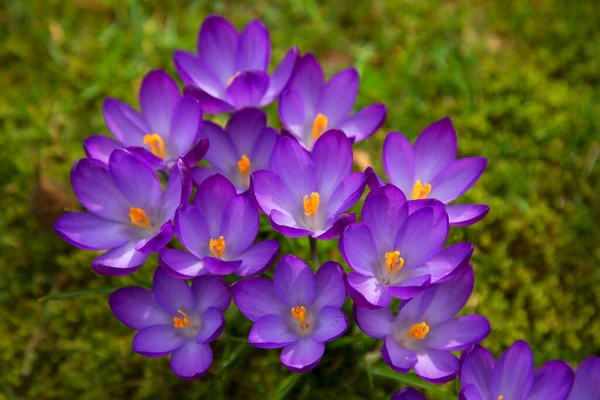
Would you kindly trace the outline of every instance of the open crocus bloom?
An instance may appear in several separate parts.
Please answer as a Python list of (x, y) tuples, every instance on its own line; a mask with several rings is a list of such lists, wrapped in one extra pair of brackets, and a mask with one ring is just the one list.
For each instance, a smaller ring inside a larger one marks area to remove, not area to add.
[(199, 185), (209, 176), (219, 173), (228, 178), (234, 185), (239, 193), (247, 191), (249, 187), (250, 174), (255, 171), (268, 169), (270, 157), (279, 136), (275, 130), (266, 126), (266, 115), (258, 109), (244, 109), (232, 115), (224, 130), (213, 122), (205, 122), (199, 136), (209, 140), (210, 146), (206, 155), (206, 160), (211, 164), (212, 168), (202, 167), (193, 168), (192, 172), (195, 185)]
[(596, 356), (590, 356), (581, 363), (575, 374), (573, 386), (566, 400), (600, 400), (600, 358)]
[(77, 247), (89, 250), (109, 250), (93, 261), (92, 268), (100, 274), (113, 275), (126, 275), (135, 271), (146, 259), (148, 254), (158, 251), (168, 243), (173, 235), (172, 219), (179, 205), (188, 201), (191, 191), (191, 177), (184, 163), (180, 159), (172, 171), (164, 192), (154, 169), (145, 161), (124, 149), (117, 149), (112, 152), (108, 165), (93, 159), (81, 159), (74, 165), (71, 176), (73, 190), (78, 199), (91, 213), (73, 212), (62, 215), (55, 224), (55, 230), (64, 240)]
[(368, 335), (377, 339), (384, 339), (384, 344), (381, 350), (384, 361), (399, 373), (406, 373), (412, 368), (417, 375), (426, 380), (435, 383), (442, 383), (454, 379), (460, 368), (460, 360), (450, 352), (465, 350), (484, 339), (490, 332), (489, 322), (482, 316), (476, 314), (454, 317), (465, 305), (473, 290), (474, 282), (473, 272), (471, 266), (466, 266), (451, 280), (429, 288), (424, 292), (401, 306), (395, 319), (390, 307), (372, 310), (355, 306), (355, 317), (360, 328)]
[(254, 323), (248, 339), (251, 344), (260, 348), (283, 348), (280, 357), (281, 361), (290, 371), (303, 373), (312, 370), (322, 358), (325, 348), (324, 342), (329, 342), (343, 335), (347, 329), (347, 319), (341, 309), (346, 297), (342, 267), (334, 262), (328, 262), (322, 265), (315, 275), (307, 264), (295, 256), (287, 255), (282, 258), (275, 271), (273, 281), (263, 278), (250, 278), (236, 282), (231, 288), (234, 300), (241, 312)]
[(326, 133), (316, 142), (312, 153), (308, 153), (295, 139), (288, 137), (281, 137), (277, 143), (270, 159), (270, 171), (257, 171), (251, 175), (251, 192), (263, 212), (270, 217), (271, 224), (275, 230), (289, 237), (301, 237), (310, 235), (314, 238), (328, 240), (339, 236), (344, 227), (355, 220), (354, 214), (342, 214), (360, 199), (366, 185), (364, 173), (352, 173), (353, 154), (350, 140), (340, 131), (335, 130)]
[(382, 104), (377, 104), (366, 107), (352, 115), (349, 115), (353, 108), (358, 93), (359, 77), (356, 69), (352, 68), (344, 70), (335, 75), (326, 84), (321, 66), (312, 54), (308, 53), (300, 58), (288, 85), (279, 100), (279, 112), (282, 122), (286, 128), (306, 149), (311, 150), (315, 141), (325, 132), (332, 129), (339, 129), (355, 142), (361, 141), (370, 136), (383, 124), (386, 116), (386, 107)]
[(248, 276), (261, 273), (270, 266), (279, 253), (278, 241), (270, 240), (254, 243), (259, 227), (259, 214), (248, 196), (236, 193), (234, 186), (223, 176), (217, 174), (206, 179), (199, 187), (192, 205), (183, 205), (178, 209), (175, 218), (175, 229), (178, 237), (183, 245), (189, 252), (165, 248), (159, 252), (160, 264), (170, 273), (181, 278), (188, 278), (209, 273), (223, 275), (234, 273), (241, 276)]
[(221, 277), (213, 276), (204, 276), (194, 279), (190, 288), (187, 282), (170, 276), (161, 269), (157, 269), (154, 276), (152, 291), (139, 287), (129, 287), (118, 289), (109, 296), (109, 304), (112, 312), (121, 322), (130, 328), (138, 331), (133, 340), (133, 350), (146, 357), (159, 357), (171, 354), (170, 367), (176, 375), (185, 379), (194, 379), (202, 377), (212, 363), (213, 353), (209, 343), (217, 339), (223, 331), (225, 320), (223, 315), (230, 303), (230, 295), (226, 284)]
[[(574, 374), (568, 364), (562, 361), (550, 361), (534, 372), (534, 358), (530, 346), (524, 341), (517, 341), (499, 357), (497, 363), (488, 350), (480, 346), (476, 346), (463, 356), (463, 360), (460, 378), (461, 390), (459, 397), (462, 400), (565, 400), (573, 384)], [(591, 399), (591, 397), (582, 397), (581, 399)]]
[(456, 269), (469, 261), (473, 248), (471, 243), (458, 243), (442, 250), (448, 231), (448, 222), (443, 203), (435, 201), (409, 214), (409, 206), (403, 193), (395, 186), (388, 184), (371, 191), (367, 196), (363, 207), (362, 218), (363, 222), (349, 225), (341, 236), (339, 246), (345, 260), (354, 271), (348, 275), (347, 280), (349, 295), (360, 307), (375, 308), (386, 307), (390, 304), (392, 297), (407, 299), (415, 296), (430, 285), (448, 280)]
[[(390, 132), (384, 141), (383, 152), (383, 166), (389, 181), (401, 189), (410, 200), (419, 202), (425, 199), (436, 199), (445, 204), (452, 202), (470, 189), (476, 182), (483, 172), (487, 164), (487, 159), (479, 157), (456, 159), (457, 151), (457, 137), (450, 118), (444, 118), (426, 128), (417, 139), (413, 147), (403, 134), (396, 132)], [(450, 224), (454, 226), (465, 226), (472, 225), (486, 216), (489, 210), (489, 206), (481, 204), (447, 205)], [(365, 172), (369, 179), (369, 186), (373, 188), (384, 183), (374, 172), (370, 166)]]
[(198, 101), (192, 96), (181, 96), (175, 81), (162, 70), (153, 70), (145, 76), (140, 88), (139, 99), (141, 114), (127, 104), (112, 98), (107, 98), (104, 103), (104, 115), (107, 126), (118, 140), (99, 135), (91, 136), (83, 142), (87, 156), (107, 163), (112, 150), (122, 147), (129, 147), (157, 168), (171, 168), (178, 158), (183, 158), (186, 164), (194, 165), (203, 157), (208, 147), (208, 141), (196, 139), (198, 132), (202, 125), (203, 114)]
[(410, 387), (407, 387), (397, 392), (392, 396), (391, 400), (426, 400), (425, 396), (416, 390)]
[(177, 72), (186, 85), (185, 92), (198, 98), (204, 111), (209, 114), (216, 114), (238, 110), (248, 107), (262, 107), (271, 103), (282, 91), (290, 78), (297, 58), (298, 51), (294, 46), (285, 56), (271, 76), (267, 73), (271, 54), (271, 47), (268, 31), (261, 21), (251, 21), (240, 34), (225, 18), (213, 15), (206, 18), (200, 29), (197, 47), (198, 55), (183, 51), (175, 51), (174, 61)]

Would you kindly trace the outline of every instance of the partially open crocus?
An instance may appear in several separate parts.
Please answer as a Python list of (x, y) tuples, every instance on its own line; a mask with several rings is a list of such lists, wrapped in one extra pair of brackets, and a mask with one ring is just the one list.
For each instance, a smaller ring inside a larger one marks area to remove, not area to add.
[[(530, 346), (523, 340), (516, 342), (500, 356), (496, 363), (488, 350), (480, 346), (476, 346), (463, 356), (463, 361), (460, 375), (461, 391), (459, 397), (462, 400), (561, 400), (566, 399), (573, 384), (574, 378), (574, 373), (568, 364), (562, 361), (549, 361), (534, 372), (534, 358)], [(581, 399), (591, 399), (591, 397), (581, 397)]]
[(395, 319), (390, 307), (373, 310), (355, 307), (355, 317), (360, 328), (371, 337), (385, 340), (381, 350), (384, 361), (398, 372), (405, 373), (412, 369), (421, 378), (434, 383), (441, 383), (453, 380), (460, 370), (460, 360), (450, 352), (465, 350), (483, 340), (490, 333), (490, 323), (482, 316), (474, 314), (454, 317), (464, 307), (473, 290), (474, 284), (473, 272), (471, 266), (466, 266), (451, 280), (429, 288), (418, 296), (402, 304)]
[(600, 358), (596, 356), (590, 356), (581, 363), (575, 374), (573, 386), (566, 400), (600, 400)]
[(392, 396), (391, 400), (426, 400), (425, 396), (416, 390), (410, 387), (407, 387), (397, 392)]
[(409, 206), (404, 194), (395, 186), (388, 184), (371, 191), (366, 197), (362, 212), (362, 223), (353, 224), (347, 227), (341, 236), (339, 246), (345, 260), (353, 270), (347, 277), (349, 295), (359, 306), (371, 308), (387, 307), (393, 297), (407, 299), (413, 297), (425, 289), (431, 284), (440, 283), (450, 278), (455, 270), (469, 261), (473, 248), (471, 243), (458, 243), (443, 249), (448, 230), (448, 220), (442, 203), (435, 201), (409, 215)]
[(176, 210), (179, 205), (188, 201), (191, 191), (191, 179), (184, 163), (180, 159), (172, 172), (164, 191), (154, 169), (145, 161), (124, 149), (113, 150), (107, 165), (100, 161), (88, 158), (80, 160), (74, 165), (71, 175), (72, 187), (78, 199), (90, 212), (72, 212), (62, 215), (55, 224), (55, 230), (64, 240), (77, 247), (89, 250), (109, 250), (93, 261), (92, 268), (100, 274), (113, 275), (126, 275), (135, 271), (146, 259), (148, 254), (155, 252), (165, 246), (173, 236), (172, 221)]
[(193, 201), (193, 205), (182, 205), (177, 211), (175, 217), (175, 228), (178, 238), (188, 252), (175, 249), (165, 248), (159, 252), (160, 264), (170, 273), (181, 278), (188, 278), (209, 273), (223, 275), (234, 273), (241, 276), (248, 276), (258, 274), (270, 267), (280, 250), (276, 240), (267, 240), (254, 243), (259, 227), (259, 213), (248, 196), (236, 193), (235, 187), (222, 175), (217, 174), (208, 178), (200, 185)]
[[(445, 204), (451, 203), (470, 189), (477, 181), (483, 172), (487, 164), (487, 159), (479, 157), (456, 159), (457, 151), (457, 139), (455, 131), (450, 118), (445, 118), (425, 128), (412, 147), (406, 137), (397, 132), (390, 132), (384, 141), (383, 152), (383, 164), (385, 172), (390, 182), (400, 188), (411, 201), (421, 201), (425, 199), (436, 199)], [(489, 210), (489, 206), (481, 204), (447, 205), (450, 224), (454, 226), (465, 226), (472, 225), (486, 216)], [(366, 172), (369, 179), (369, 186), (373, 188), (384, 183), (374, 172), (370, 166)]]
[(350, 140), (340, 131), (333, 130), (326, 133), (316, 142), (312, 153), (308, 153), (295, 139), (288, 137), (279, 138), (270, 160), (270, 171), (256, 171), (251, 177), (251, 192), (263, 212), (269, 216), (273, 228), (288, 237), (301, 237), (310, 235), (314, 238), (326, 240), (338, 237), (344, 227), (355, 220), (354, 214), (342, 214), (358, 201), (364, 190), (366, 183), (364, 174), (359, 172), (352, 173), (353, 152)]
[(213, 276), (204, 276), (194, 279), (191, 288), (186, 281), (172, 277), (158, 268), (154, 275), (152, 291), (139, 287), (129, 287), (118, 289), (109, 296), (109, 304), (112, 312), (123, 324), (137, 331), (132, 344), (134, 351), (146, 357), (159, 357), (171, 354), (170, 366), (175, 374), (184, 379), (196, 379), (203, 376), (212, 363), (213, 355), (210, 343), (218, 338), (223, 331), (225, 320), (223, 315), (230, 303), (230, 294), (226, 284), (221, 277)]
[(347, 318), (341, 309), (346, 297), (342, 267), (334, 262), (324, 263), (315, 275), (307, 264), (295, 256), (287, 255), (282, 258), (275, 271), (273, 281), (263, 278), (249, 278), (236, 282), (231, 288), (234, 300), (241, 312), (254, 323), (249, 335), (249, 343), (260, 348), (283, 348), (280, 357), (281, 361), (290, 371), (303, 373), (312, 370), (320, 361), (324, 353), (325, 347), (324, 343), (334, 340), (344, 334), (347, 329)]
[(358, 72), (353, 67), (335, 74), (326, 84), (321, 66), (312, 54), (308, 53), (298, 60), (296, 67), (288, 85), (279, 100), (279, 112), (282, 122), (288, 131), (297, 138), (306, 149), (311, 150), (316, 140), (325, 132), (332, 129), (339, 129), (355, 142), (365, 139), (373, 134), (384, 122), (386, 115), (386, 107), (382, 104), (376, 104), (368, 106), (351, 115), (358, 92), (359, 80)]
[(198, 98), (204, 111), (209, 114), (215, 114), (234, 111), (249, 107), (262, 107), (271, 103), (286, 86), (294, 68), (298, 52), (295, 47), (289, 50), (272, 74), (268, 74), (271, 51), (269, 32), (261, 21), (251, 21), (240, 34), (225, 18), (213, 15), (206, 18), (200, 29), (197, 47), (197, 55), (183, 51), (175, 51), (174, 61), (177, 72), (186, 85), (185, 92)]
[(224, 129), (211, 122), (205, 122), (201, 131), (200, 136), (210, 141), (210, 146), (205, 158), (212, 167), (198, 167), (193, 169), (194, 182), (198, 187), (206, 177), (219, 173), (228, 178), (235, 186), (238, 192), (244, 192), (249, 188), (250, 174), (255, 171), (268, 169), (270, 157), (279, 136), (275, 130), (266, 126), (266, 115), (258, 109), (244, 109), (232, 115)]
[(127, 104), (112, 98), (107, 98), (104, 103), (104, 118), (109, 129), (118, 140), (98, 135), (87, 138), (83, 143), (87, 156), (107, 163), (110, 155), (114, 149), (122, 147), (132, 147), (131, 151), (136, 152), (157, 168), (171, 168), (178, 158), (183, 158), (187, 165), (194, 165), (203, 157), (208, 147), (208, 141), (197, 139), (198, 132), (202, 125), (203, 114), (199, 103), (194, 97), (181, 95), (175, 81), (164, 70), (152, 70), (143, 78), (139, 94), (140, 113)]

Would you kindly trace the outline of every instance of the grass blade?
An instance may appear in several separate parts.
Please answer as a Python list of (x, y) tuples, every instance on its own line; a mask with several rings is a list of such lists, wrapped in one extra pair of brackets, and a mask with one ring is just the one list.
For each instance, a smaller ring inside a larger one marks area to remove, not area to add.
[(378, 366), (373, 368), (372, 373), (376, 376), (382, 377), (394, 380), (413, 387), (423, 389), (442, 398), (453, 399), (457, 396), (442, 390), (436, 386), (421, 379), (416, 374), (401, 374), (394, 371), (388, 367)]
[(56, 293), (51, 294), (42, 297), (37, 300), (41, 302), (57, 300), (75, 297), (81, 297), (97, 295), (105, 294), (109, 294), (118, 289), (118, 287), (104, 287), (98, 288), (67, 291)]

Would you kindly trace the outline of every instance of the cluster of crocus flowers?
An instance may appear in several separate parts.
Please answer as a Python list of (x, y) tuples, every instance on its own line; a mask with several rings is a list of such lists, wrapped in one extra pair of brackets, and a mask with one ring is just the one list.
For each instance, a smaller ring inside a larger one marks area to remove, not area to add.
[[(446, 244), (450, 226), (468, 226), (484, 218), (490, 207), (480, 204), (448, 205), (474, 186), (488, 163), (481, 157), (457, 159), (457, 137), (449, 118), (431, 124), (412, 145), (405, 136), (391, 131), (383, 145), (383, 166), (390, 183), (381, 180), (372, 168), (353, 172), (353, 145), (375, 133), (386, 117), (386, 106), (377, 103), (351, 114), (360, 86), (356, 69), (342, 70), (327, 81), (316, 57), (306, 52), (302, 57), (294, 46), (269, 76), (271, 48), (268, 30), (259, 20), (249, 23), (240, 33), (223, 17), (209, 16), (200, 27), (197, 54), (177, 50), (174, 56), (175, 67), (185, 86), (182, 93), (176, 81), (162, 70), (150, 71), (142, 81), (139, 96), (140, 112), (122, 101), (108, 98), (104, 103), (105, 124), (116, 139), (97, 135), (84, 140), (85, 158), (75, 162), (71, 176), (73, 191), (88, 212), (66, 212), (54, 226), (64, 240), (84, 250), (107, 250), (91, 263), (99, 274), (124, 275), (135, 272), (151, 253), (158, 253), (159, 265), (155, 271), (152, 290), (139, 287), (120, 288), (109, 297), (110, 309), (121, 322), (137, 331), (132, 350), (148, 358), (170, 355), (173, 372), (186, 380), (202, 377), (214, 359), (210, 345), (223, 331), (231, 292), (238, 310), (254, 323), (248, 334), (249, 344), (264, 349), (281, 348), (280, 360), (290, 371), (305, 373), (316, 367), (325, 353), (325, 343), (335, 340), (348, 330), (348, 319), (342, 308), (350, 296), (357, 325), (366, 335), (382, 340), (381, 358), (400, 374), (411, 370), (430, 383), (443, 383), (460, 376), (461, 400), (600, 399), (600, 359), (591, 356), (574, 373), (565, 362), (551, 361), (534, 372), (533, 355), (527, 343), (518, 341), (497, 360), (479, 344), (490, 332), (490, 323), (480, 314), (459, 315), (473, 291), (475, 273), (470, 261), (474, 245), (467, 243)], [(274, 231), (289, 238), (310, 237), (313, 266), (291, 254), (282, 255), (271, 279), (259, 276), (275, 264), (280, 252), (276, 234), (259, 232), (260, 212), (267, 216)], [(340, 255), (349, 268), (330, 260), (317, 266), (316, 240), (338, 239)], [(278, 99), (282, 130), (278, 132), (269, 126), (263, 107)], [(406, 387), (392, 396), (394, 400), (424, 399), (422, 393)], [(203, 119), (205, 114), (230, 113), (225, 126)], [(361, 198), (367, 185), (371, 188), (360, 210), (360, 223), (350, 210)], [(464, 351), (461, 359), (452, 353)]]

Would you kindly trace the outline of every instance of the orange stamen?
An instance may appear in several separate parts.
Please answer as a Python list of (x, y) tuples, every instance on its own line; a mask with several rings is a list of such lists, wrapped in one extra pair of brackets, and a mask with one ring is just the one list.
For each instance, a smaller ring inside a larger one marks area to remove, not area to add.
[(303, 201), (305, 213), (306, 216), (315, 216), (317, 212), (319, 207), (320, 197), (318, 193), (316, 192), (312, 192), (310, 196), (310, 200), (308, 195), (305, 195)]
[(238, 168), (240, 176), (243, 178), (247, 177), (250, 173), (251, 164), (250, 160), (246, 155), (242, 155), (240, 159), (237, 164), (238, 164)]
[(189, 317), (186, 313), (181, 310), (177, 310), (177, 312), (183, 316), (183, 318), (179, 317), (174, 317), (173, 320), (173, 326), (176, 328), (182, 328), (186, 327), (190, 325)]
[(317, 140), (327, 129), (328, 121), (327, 117), (322, 114), (318, 113), (313, 122), (312, 134), (312, 138), (313, 140)]
[(150, 146), (151, 150), (153, 154), (161, 159), (165, 157), (165, 152), (164, 143), (161, 137), (155, 133), (150, 134), (146, 134), (144, 137), (144, 143)]
[(209, 246), (210, 251), (213, 257), (218, 258), (220, 259), (223, 255), (225, 250), (225, 241), (223, 236), (221, 236), (217, 239), (210, 239)]
[(143, 228), (150, 228), (151, 226), (150, 222), (146, 213), (143, 209), (136, 207), (130, 207), (129, 216), (132, 224), (138, 227)]
[(228, 79), (227, 86), (230, 86), (233, 82), (241, 73), (239, 72), (240, 71), (236, 72), (233, 76)]
[(429, 326), (424, 322), (419, 323), (421, 324), (415, 324), (410, 327), (408, 331), (408, 336), (411, 338), (420, 339), (420, 340), (424, 339), (430, 330)]
[(424, 186), (419, 179), (417, 180), (413, 188), (412, 197), (413, 200), (426, 199), (428, 196), (432, 188), (430, 184), (426, 182)]
[(301, 328), (302, 329), (310, 328), (310, 326), (306, 324), (305, 325), (307, 314), (306, 308), (303, 306), (296, 306), (291, 309), (291, 313), (294, 319), (298, 320), (298, 321)]
[(400, 257), (400, 251), (394, 251), (392, 252), (386, 252), (385, 255), (386, 263), (386, 267), (389, 276), (393, 275), (399, 271), (403, 267), (404, 263), (404, 259)]

